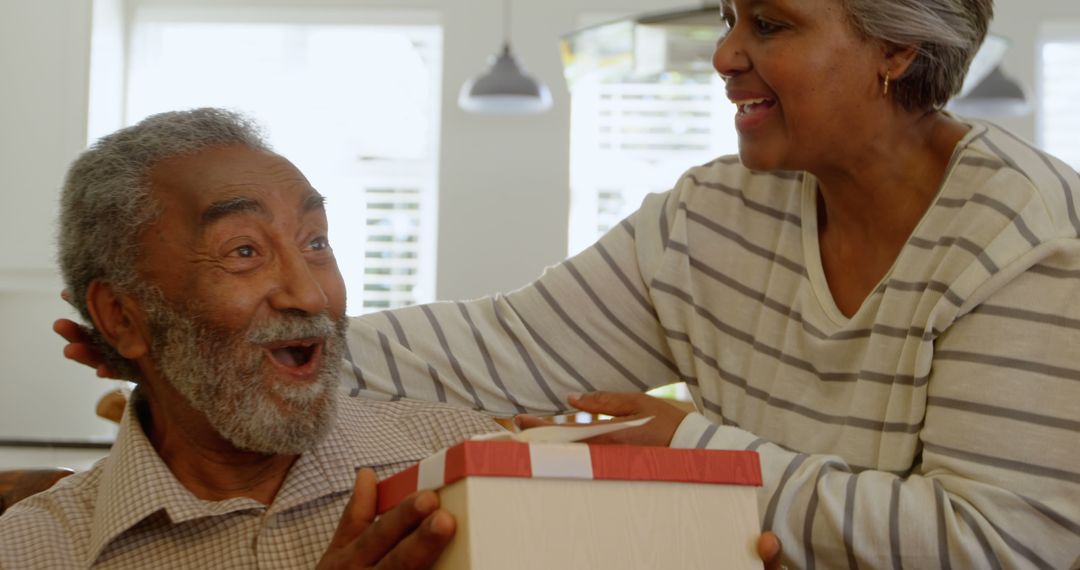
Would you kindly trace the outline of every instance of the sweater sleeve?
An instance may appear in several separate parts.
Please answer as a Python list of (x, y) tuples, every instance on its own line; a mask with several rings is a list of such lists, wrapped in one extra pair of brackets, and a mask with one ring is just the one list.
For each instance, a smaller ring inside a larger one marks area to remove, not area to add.
[(442, 302), (381, 312), (351, 319), (348, 335), (349, 361), (344, 381), (354, 396), (408, 398), (446, 402), (502, 415), (526, 412), (548, 413), (565, 411), (567, 393), (601, 390), (616, 391), (639, 391), (682, 380), (646, 286), (648, 274), (663, 252), (663, 234), (673, 210), (666, 194), (650, 195), (642, 209), (620, 223), (587, 250), (547, 270), (534, 283), (513, 292), (465, 302)]
[(922, 446), (921, 462), (910, 474), (868, 470), (855, 473), (840, 456), (795, 453), (736, 427), (715, 425), (699, 414), (691, 414), (677, 430), (673, 446), (756, 450), (760, 455), (765, 481), (758, 498), (763, 527), (778, 532), (790, 563), (798, 567), (951, 568), (1074, 568), (1080, 552), (1080, 391), (1080, 282), (1080, 259), (1073, 239), (1068, 254), (1051, 255), (994, 292), (936, 340), (928, 388), (925, 421), (919, 433)]

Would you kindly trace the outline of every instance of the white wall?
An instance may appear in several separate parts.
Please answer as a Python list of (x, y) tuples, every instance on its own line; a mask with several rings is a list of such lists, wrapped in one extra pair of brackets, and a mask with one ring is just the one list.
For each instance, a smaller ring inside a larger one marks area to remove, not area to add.
[(92, 375), (58, 357), (63, 343), (49, 330), (54, 317), (72, 314), (57, 296), (61, 284), (54, 268), (53, 224), (64, 168), (85, 145), (90, 4), (82, 0), (3, 0), (0, 16), (0, 154), (0, 245), (0, 405), (0, 439), (111, 439), (114, 427), (94, 417), (92, 411), (98, 395), (111, 387), (111, 383), (92, 380)]
[[(86, 142), (92, 11), (89, 0), (0, 0), (0, 205), (0, 364), (0, 438), (94, 439), (111, 436), (112, 428), (91, 413), (98, 396), (113, 387), (60, 358), (61, 343), (48, 329), (54, 317), (71, 314), (57, 298), (60, 285), (54, 269), (53, 223), (63, 171)], [(583, 14), (641, 12), (694, 4), (696, 0), (515, 0), (512, 45), (527, 69), (552, 86), (555, 108), (543, 116), (497, 118), (465, 114), (455, 106), (460, 83), (480, 71), (501, 40), (501, 0), (325, 0), (320, 4), (440, 10), (444, 26), (445, 56), (437, 294), (444, 299), (466, 298), (519, 287), (562, 258), (567, 246), (569, 105), (555, 43), (558, 35), (576, 27)], [(1033, 87), (1035, 79), (1035, 37), (1041, 20), (1080, 18), (1080, 3), (1075, 0), (998, 0), (994, 31), (1014, 41), (1005, 64), (1006, 72)], [(1034, 116), (999, 121), (1030, 139), (1035, 137)], [(242, 4), (277, 5), (314, 4), (302, 0), (233, 0)], [(96, 0), (99, 17), (119, 12), (117, 0)], [(0, 468), (19, 462), (0, 449)], [(118, 42), (104, 42), (105, 48), (115, 60)], [(154, 3), (176, 3), (180, 0), (147, 0)], [(187, 1), (219, 4), (214, 0)]]

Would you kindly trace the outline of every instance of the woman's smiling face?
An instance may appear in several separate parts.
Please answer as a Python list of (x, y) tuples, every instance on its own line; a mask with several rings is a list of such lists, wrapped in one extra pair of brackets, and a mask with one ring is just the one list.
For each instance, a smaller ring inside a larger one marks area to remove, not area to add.
[(721, 10), (729, 30), (718, 41), (712, 63), (725, 81), (728, 96), (738, 107), (734, 123), (739, 134), (740, 157), (746, 167), (758, 170), (815, 170), (857, 154), (860, 141), (870, 141), (874, 135), (874, 115), (885, 110), (881, 79), (887, 61), (881, 44), (867, 39), (852, 28), (841, 0), (724, 0)]

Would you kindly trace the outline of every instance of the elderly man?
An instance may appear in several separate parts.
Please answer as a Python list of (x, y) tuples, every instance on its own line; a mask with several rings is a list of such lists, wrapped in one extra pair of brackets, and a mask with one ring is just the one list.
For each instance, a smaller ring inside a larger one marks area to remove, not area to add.
[(66, 284), (110, 365), (138, 382), (111, 454), (93, 468), (11, 508), (0, 521), (0, 568), (281, 567), (425, 567), (433, 561), (454, 532), (454, 521), (431, 492), (421, 493), (374, 522), (374, 481), (471, 434), (499, 429), (487, 416), (438, 404), (385, 403), (338, 397), (338, 374), (343, 361), (345, 289), (327, 238), (324, 200), (290, 162), (270, 151), (247, 121), (222, 110), (204, 109), (158, 115), (104, 138), (75, 162), (67, 176), (61, 213), (60, 258)]

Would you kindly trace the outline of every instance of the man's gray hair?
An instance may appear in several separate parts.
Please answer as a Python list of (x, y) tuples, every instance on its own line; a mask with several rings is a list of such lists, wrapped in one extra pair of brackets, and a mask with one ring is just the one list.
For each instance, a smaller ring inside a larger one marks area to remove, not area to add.
[(961, 88), (970, 63), (984, 40), (993, 14), (993, 0), (842, 0), (856, 30), (868, 37), (898, 46), (914, 46), (919, 54), (901, 78), (891, 78), (889, 93), (896, 101), (909, 110), (941, 109)]
[[(62, 193), (58, 240), (60, 266), (71, 301), (88, 324), (92, 323), (86, 300), (87, 291), (93, 280), (108, 282), (119, 291), (136, 294), (146, 288), (136, 269), (141, 234), (147, 225), (157, 219), (159, 207), (148, 188), (149, 171), (157, 163), (165, 159), (194, 153), (210, 147), (224, 145), (242, 145), (259, 150), (270, 150), (254, 122), (239, 114), (221, 109), (202, 108), (193, 110), (163, 113), (151, 116), (137, 124), (104, 137), (83, 153), (68, 170)], [(93, 339), (110, 367), (133, 380), (138, 372), (110, 346), (96, 330), (92, 330)]]

